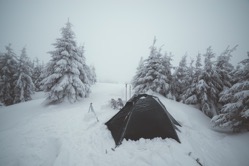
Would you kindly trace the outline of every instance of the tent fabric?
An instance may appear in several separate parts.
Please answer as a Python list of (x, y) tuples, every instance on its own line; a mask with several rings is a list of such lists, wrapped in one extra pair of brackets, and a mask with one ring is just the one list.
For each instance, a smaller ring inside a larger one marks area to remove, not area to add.
[(175, 125), (181, 126), (169, 113), (164, 106), (157, 97), (151, 95), (143, 94), (139, 95), (134, 95), (119, 112), (115, 115), (108, 121), (105, 123), (110, 131), (114, 139), (117, 146), (121, 144), (123, 139), (138, 140), (141, 138), (150, 139), (157, 137), (166, 138), (172, 138), (181, 143), (175, 130), (177, 128)]

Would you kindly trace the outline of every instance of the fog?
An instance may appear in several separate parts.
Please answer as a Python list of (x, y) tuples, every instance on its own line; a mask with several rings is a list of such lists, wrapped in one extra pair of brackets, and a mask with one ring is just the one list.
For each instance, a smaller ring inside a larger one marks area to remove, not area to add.
[(153, 41), (154, 35), (158, 39), (156, 45), (160, 48), (163, 44), (162, 51), (172, 52), (174, 56), (172, 64), (177, 66), (182, 56), (186, 54), (191, 58), (195, 58), (198, 52), (205, 53), (206, 48), (211, 46), (216, 54), (220, 54), (228, 45), (233, 46), (238, 44), (239, 46), (233, 55), (232, 63), (236, 64), (241, 60), (246, 58), (246, 52), (249, 51), (249, 0), (208, 0), (171, 0), (77, 0), (44, 0), (40, 1), (28, 0), (0, 0), (0, 52), (5, 52), (5, 47), (10, 42), (17, 55), (20, 54), (22, 48), (25, 46), (29, 57), (33, 58), (37, 57), (45, 63), (51, 59), (51, 55), (46, 52), (54, 50), (52, 45), (60, 35), (60, 29), (64, 26), (68, 18), (73, 25), (73, 31), (75, 32), (77, 44), (85, 46), (85, 55), (88, 65), (95, 65), (98, 81), (129, 82), (134, 75), (141, 56), (145, 58), (149, 56), (149, 48)]

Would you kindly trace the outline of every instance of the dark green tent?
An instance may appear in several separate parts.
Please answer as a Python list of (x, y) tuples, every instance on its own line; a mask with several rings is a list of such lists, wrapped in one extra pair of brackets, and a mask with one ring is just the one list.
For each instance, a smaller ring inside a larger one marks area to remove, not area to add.
[(157, 97), (151, 95), (143, 94), (139, 95), (134, 95), (119, 112), (110, 119), (106, 124), (112, 135), (114, 139), (117, 146), (121, 144), (122, 140), (125, 139), (137, 140), (141, 138), (150, 139), (157, 137), (166, 138), (172, 138), (181, 143), (175, 130), (178, 128), (175, 125), (181, 126), (169, 113), (164, 106)]

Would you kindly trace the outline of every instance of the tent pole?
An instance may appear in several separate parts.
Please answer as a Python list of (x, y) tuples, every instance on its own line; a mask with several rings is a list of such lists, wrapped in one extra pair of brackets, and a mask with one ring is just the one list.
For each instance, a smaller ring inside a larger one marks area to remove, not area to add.
[(125, 93), (126, 103), (127, 101), (127, 83), (125, 83), (126, 91), (125, 89)]
[(129, 85), (129, 95), (130, 93), (129, 98), (131, 98), (131, 85)]

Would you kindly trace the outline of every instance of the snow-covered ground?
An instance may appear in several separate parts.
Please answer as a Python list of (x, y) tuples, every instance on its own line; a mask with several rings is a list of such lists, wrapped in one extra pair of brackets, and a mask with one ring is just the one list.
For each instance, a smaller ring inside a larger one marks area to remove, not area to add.
[[(104, 165), (108, 166), (112, 165), (119, 166), (135, 165), (140, 166), (162, 165), (179, 166), (249, 166), (249, 133), (235, 134), (219, 133), (210, 129), (209, 119), (198, 110), (192, 107), (166, 99), (160, 96), (159, 97), (168, 110), (182, 125), (178, 134), (181, 144), (171, 139), (164, 139), (156, 138), (152, 140), (141, 139), (138, 141), (128, 141), (124, 140), (122, 144), (114, 150), (115, 144), (110, 132), (104, 124), (108, 120), (118, 111), (112, 110), (108, 105), (108, 101), (112, 98), (116, 99), (120, 97), (124, 99), (125, 89), (123, 84), (116, 84), (98, 83), (92, 87), (92, 92), (89, 98), (83, 100), (75, 104), (65, 103), (58, 105), (43, 106), (44, 97), (44, 93), (37, 93), (32, 101), (7, 107), (0, 107), (0, 166), (69, 166)], [(91, 101), (95, 111), (99, 119), (98, 123), (93, 114), (88, 112)]]

